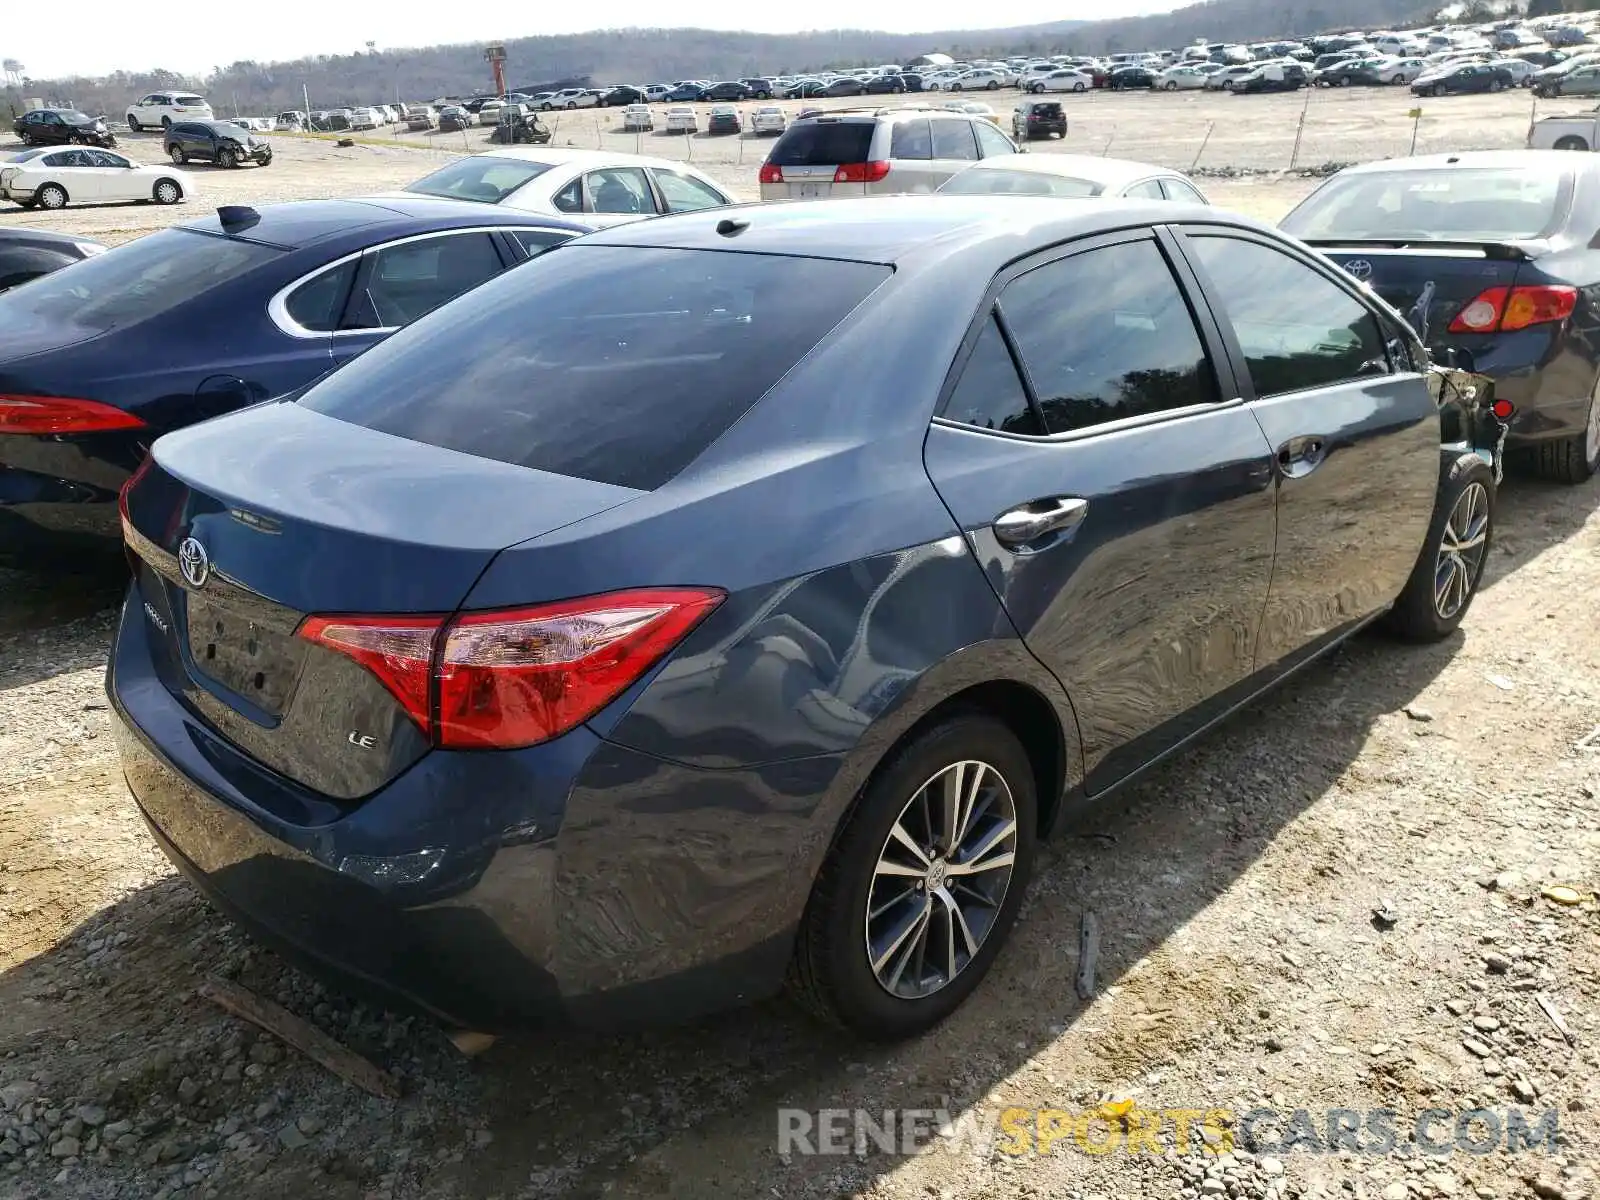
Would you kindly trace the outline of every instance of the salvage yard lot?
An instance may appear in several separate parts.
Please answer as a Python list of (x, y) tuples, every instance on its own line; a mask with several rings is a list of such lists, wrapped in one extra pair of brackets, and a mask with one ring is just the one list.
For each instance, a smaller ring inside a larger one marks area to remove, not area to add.
[[(203, 904), (156, 850), (122, 787), (101, 676), (119, 585), (114, 573), (0, 569), (0, 1193), (22, 1197), (544, 1197), (549, 1196), (826, 1197), (1199, 1196), (1203, 1156), (1085, 1155), (1068, 1139), (1048, 1158), (963, 1154), (778, 1157), (779, 1109), (943, 1109), (993, 1125), (1006, 1107), (1080, 1109), (1116, 1093), (1150, 1109), (1309, 1109), (1396, 1109), (1404, 1154), (1296, 1153), (1234, 1163), (1230, 1196), (1595, 1197), (1600, 1105), (1600, 826), (1600, 728), (1600, 481), (1569, 489), (1513, 479), (1501, 493), (1497, 543), (1463, 635), (1436, 646), (1407, 649), (1364, 637), (1250, 709), (1045, 849), (1028, 905), (992, 976), (950, 1022), (919, 1042), (890, 1049), (850, 1046), (777, 1002), (692, 1027), (619, 1037), (529, 1034), (465, 1062), (431, 1023), (367, 1008), (289, 968)], [(1067, 96), (1072, 137), (1033, 149), (1103, 151), (1189, 168), (1211, 127), (1201, 165), (1258, 172), (1288, 167), (1304, 96), (1183, 96)], [(228, 172), (192, 166), (208, 189), (202, 205), (3, 213), (0, 220), (122, 241), (221, 203), (253, 203), (394, 189), (429, 170), (461, 136), (385, 138), (351, 147), (278, 135), (273, 167)], [(209, 975), (229, 976), (299, 1013), (398, 1076), (402, 1100), (374, 1101), (195, 996)], [(1411, 136), (1405, 92), (1353, 90), (1313, 94), (1297, 160), (1303, 167), (1404, 152)], [(1403, 1139), (1418, 1111), (1555, 1110), (1562, 1141), (1538, 1153), (1421, 1157)], [(1530, 114), (1524, 95), (1428, 102), (1420, 149), (1519, 146)], [(643, 137), (640, 150), (695, 162), (751, 199), (763, 142)], [(1215, 201), (1275, 219), (1315, 184), (1299, 175), (1202, 179)], [(555, 143), (632, 149), (633, 138), (603, 132), (621, 112), (563, 114)], [(1103, 929), (1096, 1001), (1076, 999), (1077, 929), (1086, 910)], [(1546, 883), (1570, 884), (1584, 899), (1570, 907), (1540, 897)], [(128, 136), (122, 148), (154, 162), (160, 140)], [(1006, 114), (1013, 95), (978, 97)]]

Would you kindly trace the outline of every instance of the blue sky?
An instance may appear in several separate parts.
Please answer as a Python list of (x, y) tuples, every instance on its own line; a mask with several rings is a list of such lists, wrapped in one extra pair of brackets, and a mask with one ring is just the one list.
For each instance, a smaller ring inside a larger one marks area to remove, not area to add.
[[(42, 78), (162, 67), (196, 74), (244, 57), (267, 62), (312, 54), (357, 52), (372, 38), (379, 48), (500, 39), (610, 27), (712, 24), (715, 10), (666, 9), (656, 0), (613, 0), (599, 23), (583, 6), (522, 6), (516, 12), (497, 4), (449, 7), (449, 20), (441, 24), (438, 4), (406, 0), (377, 5), (338, 3), (321, 5), (230, 9), (240, 20), (128, 20), (125, 0), (79, 0), (72, 7), (71, 35), (52, 21), (10, 21), (0, 35), (0, 57), (21, 60), (29, 74)], [(1170, 10), (1184, 0), (1103, 0), (1093, 5), (1064, 5), (1046, 0), (1012, 0), (998, 8), (939, 0), (878, 0), (870, 6), (848, 0), (808, 0), (804, 5), (741, 5), (719, 11), (732, 27), (764, 32), (863, 27), (897, 32), (1006, 26), (1070, 19), (1102, 18)], [(246, 13), (258, 13), (262, 20), (244, 19)]]

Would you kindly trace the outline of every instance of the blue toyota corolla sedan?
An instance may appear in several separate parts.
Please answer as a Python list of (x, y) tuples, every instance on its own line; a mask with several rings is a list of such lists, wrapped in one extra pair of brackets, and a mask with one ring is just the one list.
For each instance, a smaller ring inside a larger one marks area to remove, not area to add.
[(78, 552), (118, 546), (117, 491), (161, 433), (303, 387), (438, 305), (590, 227), (537, 214), (500, 212), (467, 202), (411, 197), (293, 202), (254, 209), (226, 207), (206, 218), (154, 233), (0, 295), (0, 552)]
[(431, 314), (302, 394), (165, 436), (123, 494), (122, 525), (135, 569), (107, 674), (127, 781), (161, 848), (216, 904), (317, 971), (468, 1028), (678, 1019), (792, 988), (818, 1012), (869, 1038), (910, 1036), (944, 1018), (978, 986), (1010, 931), (1043, 835), (1284, 676), (1376, 619), (1419, 640), (1447, 636), (1471, 604), (1490, 540), (1495, 483), (1477, 416), (1441, 405), (1422, 347), (1401, 316), (1323, 259), (1265, 225), (1198, 205), (1012, 198), (903, 197), (726, 209), (624, 226), (572, 242)]

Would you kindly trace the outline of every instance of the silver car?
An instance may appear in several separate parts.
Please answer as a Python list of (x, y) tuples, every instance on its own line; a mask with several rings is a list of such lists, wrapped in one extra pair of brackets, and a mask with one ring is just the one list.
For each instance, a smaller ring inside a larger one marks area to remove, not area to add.
[(990, 121), (967, 113), (909, 105), (903, 108), (822, 114), (793, 121), (777, 141), (759, 172), (761, 200), (818, 198), (932, 192), (960, 171), (985, 158), (1018, 153), (1016, 145)]

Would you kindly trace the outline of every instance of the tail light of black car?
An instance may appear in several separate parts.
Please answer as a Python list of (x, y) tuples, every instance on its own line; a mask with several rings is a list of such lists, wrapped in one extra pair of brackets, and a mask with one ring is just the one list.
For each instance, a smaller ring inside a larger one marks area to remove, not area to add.
[(1510, 287), (1504, 285), (1487, 288), (1460, 310), (1448, 328), (1449, 333), (1464, 334), (1518, 331), (1535, 325), (1565, 321), (1574, 312), (1578, 293), (1575, 287), (1559, 285), (1520, 286)]
[(593, 716), (641, 678), (722, 602), (726, 594), (719, 589), (675, 587), (630, 590), (509, 610), (466, 612), (453, 616), (318, 615), (306, 618), (297, 635), (352, 659), (374, 674), (396, 697), (412, 720), (441, 747), (460, 749), (513, 749), (553, 739)]
[(0, 434), (19, 434), (41, 436), (106, 432), (141, 428), (145, 424), (139, 417), (110, 405), (87, 399), (0, 394)]

